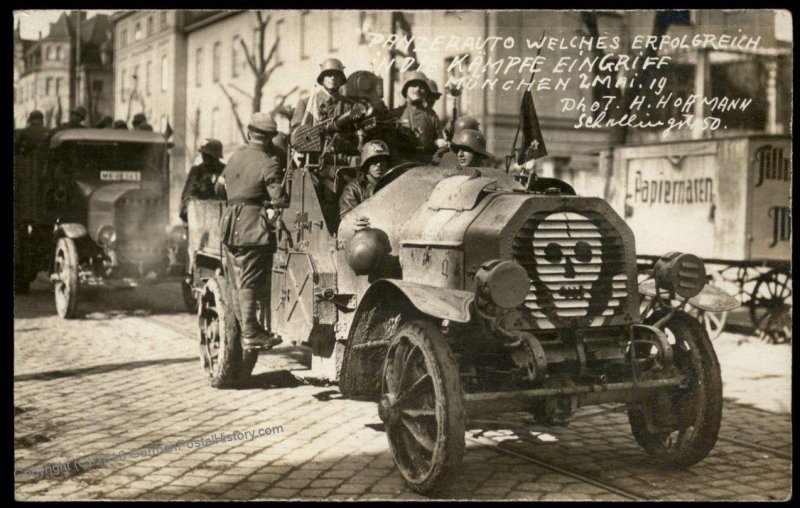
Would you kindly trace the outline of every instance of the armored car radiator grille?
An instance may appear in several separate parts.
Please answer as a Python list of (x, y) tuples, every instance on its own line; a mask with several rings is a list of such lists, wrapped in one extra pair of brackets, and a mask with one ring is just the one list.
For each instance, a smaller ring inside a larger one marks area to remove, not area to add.
[(532, 284), (524, 305), (530, 310), (539, 328), (553, 328), (583, 326), (601, 326), (625, 312), (628, 297), (625, 261), (625, 246), (619, 234), (599, 212), (548, 211), (534, 214), (517, 233), (513, 240), (513, 256), (527, 271)]
[(134, 196), (126, 196), (115, 203), (115, 227), (117, 232), (120, 261), (129, 262), (134, 262), (160, 255), (165, 247), (165, 217), (162, 200), (157, 198), (142, 198)]

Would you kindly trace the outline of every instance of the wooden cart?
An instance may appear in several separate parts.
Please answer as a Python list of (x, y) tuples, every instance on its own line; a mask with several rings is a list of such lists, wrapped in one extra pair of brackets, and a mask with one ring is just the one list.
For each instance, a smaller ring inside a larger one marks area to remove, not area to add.
[[(645, 273), (667, 244), (671, 249), (698, 254), (710, 267), (709, 282), (730, 288), (748, 308), (751, 320), (759, 335), (771, 342), (791, 341), (792, 288), (791, 275), (791, 138), (787, 136), (755, 135), (708, 140), (681, 141), (622, 147), (603, 153), (601, 170), (610, 176), (606, 197), (618, 213), (623, 216), (635, 233), (639, 260)], [(715, 336), (722, 332), (727, 313), (703, 315), (710, 335)]]

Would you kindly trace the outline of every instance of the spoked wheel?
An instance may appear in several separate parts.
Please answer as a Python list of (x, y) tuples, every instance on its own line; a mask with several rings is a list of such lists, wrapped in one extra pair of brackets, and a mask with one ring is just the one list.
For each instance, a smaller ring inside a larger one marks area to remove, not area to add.
[(77, 312), (78, 290), (78, 255), (74, 240), (64, 237), (58, 240), (55, 247), (54, 272), (57, 277), (54, 286), (56, 313), (63, 319), (70, 319), (75, 317)]
[[(686, 312), (677, 311), (664, 327), (673, 351), (675, 369), (685, 377), (686, 381), (679, 386), (655, 390), (638, 406), (631, 405), (627, 411), (634, 439), (656, 461), (667, 465), (686, 466), (694, 464), (705, 458), (715, 445), (718, 436), (722, 411), (722, 385), (720, 369), (712, 344), (702, 326)], [(666, 310), (659, 310), (647, 321), (651, 324), (665, 315)]]
[(248, 376), (254, 367), (258, 356), (257, 352), (244, 352), (241, 346), (241, 330), (231, 307), (228, 303), (227, 294), (223, 294), (222, 286), (216, 278), (212, 278), (207, 281), (198, 300), (198, 316), (201, 366), (215, 388), (230, 388)]
[(181, 290), (185, 306), (188, 312), (193, 313), (197, 313), (197, 296), (196, 296), (192, 286), (193, 274), (187, 274), (181, 281)]
[(458, 367), (448, 344), (436, 326), (426, 321), (416, 320), (403, 325), (391, 339), (384, 364), (382, 379), (382, 396), (379, 405), (379, 416), (384, 423), (395, 463), (409, 487), (417, 493), (432, 494), (440, 490), (447, 478), (462, 461), (465, 445), (465, 415), (461, 382)]
[(728, 312), (711, 312), (695, 308), (690, 308), (689, 313), (697, 319), (702, 324), (703, 324), (710, 339), (713, 340), (717, 338), (723, 331), (727, 320)]
[(762, 339), (770, 343), (790, 343), (792, 338), (792, 284), (790, 275), (784, 271), (772, 270), (759, 276), (751, 298), (749, 304), (750, 319), (757, 332)]

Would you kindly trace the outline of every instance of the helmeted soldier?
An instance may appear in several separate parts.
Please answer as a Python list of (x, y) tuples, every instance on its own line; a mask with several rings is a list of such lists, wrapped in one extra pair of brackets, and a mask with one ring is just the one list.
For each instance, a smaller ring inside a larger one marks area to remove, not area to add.
[[(453, 133), (450, 133), (451, 140), (459, 132), (466, 129), (470, 129), (480, 132), (480, 125), (477, 119), (471, 116), (465, 115), (458, 118), (453, 125)], [(452, 141), (448, 145), (446, 151), (437, 152), (437, 154), (440, 158), (439, 165), (443, 167), (459, 167), (458, 155), (451, 149)]]
[(440, 127), (439, 119), (435, 112), (427, 107), (426, 103), (431, 93), (427, 77), (421, 72), (415, 71), (408, 74), (401, 90), (402, 96), (406, 99), (406, 103), (393, 111), (400, 123), (400, 142), (398, 143), (399, 159), (406, 161), (430, 162), (436, 150), (436, 141)]
[(78, 106), (70, 112), (70, 116), (68, 122), (62, 125), (58, 130), (62, 129), (73, 128), (83, 128), (86, 126), (83, 123), (87, 115), (87, 111), (85, 107), (81, 106)]
[(340, 216), (345, 214), (372, 195), (377, 181), (387, 170), (391, 155), (385, 142), (378, 140), (373, 140), (365, 143), (362, 148), (360, 169), (358, 178), (348, 183), (345, 187), (339, 201), (339, 210)]
[(97, 128), (112, 128), (113, 122), (113, 118), (107, 115), (105, 115), (96, 123), (94, 127)]
[(490, 156), (486, 149), (486, 140), (482, 133), (473, 129), (463, 129), (456, 134), (453, 139), (451, 145), (451, 150), (458, 156), (458, 167), (463, 169), (469, 167), (481, 167)]
[(346, 103), (341, 99), (340, 88), (346, 81), (345, 68), (341, 61), (335, 58), (329, 58), (320, 65), (320, 70), (316, 81), (322, 87), (307, 99), (300, 99), (294, 111), (291, 122), (292, 129), (299, 125), (315, 125), (337, 116), (347, 111)]
[[(275, 227), (278, 217), (274, 209), (265, 206), (270, 200), (279, 198), (281, 189), (280, 179), (282, 168), (271, 140), (277, 132), (277, 124), (267, 113), (256, 112), (252, 117), (248, 126), (248, 143), (231, 156), (217, 184), (225, 187), (227, 194), (227, 205), (221, 219), (220, 233), (226, 265), (225, 272), (228, 285), (231, 289), (231, 297), (234, 313), (241, 321), (243, 349), (268, 349), (280, 343), (281, 339), (273, 335), (257, 321), (257, 308), (260, 297), (266, 298), (265, 311), (269, 311), (270, 275), (273, 254), (276, 248)], [(265, 321), (269, 324), (269, 318), (265, 316)]]
[(147, 121), (145, 113), (138, 113), (133, 117), (132, 124), (134, 130), (144, 130), (153, 131), (153, 129)]
[(128, 130), (128, 128), (127, 124), (124, 120), (118, 119), (113, 122), (113, 128), (116, 129), (121, 129)]
[(187, 205), (190, 198), (206, 200), (225, 196), (218, 196), (215, 190), (215, 185), (225, 166), (221, 161), (223, 157), (223, 145), (221, 141), (211, 138), (205, 138), (199, 149), (202, 160), (200, 164), (193, 166), (190, 170), (181, 195), (181, 207), (179, 215), (182, 221), (187, 222)]
[(48, 130), (44, 125), (44, 116), (42, 112), (38, 110), (34, 110), (29, 114), (26, 128), (15, 131), (14, 150), (14, 155), (21, 155), (29, 153), (36, 149), (41, 142), (47, 137)]
[(46, 150), (49, 131), (44, 125), (44, 116), (40, 110), (34, 110), (29, 114), (26, 128), (15, 131), (14, 136), (14, 186), (15, 223), (20, 224), (35, 217), (40, 204), (39, 199), (39, 193), (43, 184), (41, 170), (42, 162), (46, 156)]

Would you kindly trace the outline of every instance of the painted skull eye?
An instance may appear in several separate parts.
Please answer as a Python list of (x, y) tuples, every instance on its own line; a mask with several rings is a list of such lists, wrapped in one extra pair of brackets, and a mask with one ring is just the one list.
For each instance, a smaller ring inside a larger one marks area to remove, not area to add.
[(546, 246), (545, 251), (545, 258), (547, 262), (552, 263), (559, 263), (562, 258), (562, 251), (559, 245), (555, 243), (551, 242)]
[(581, 263), (585, 263), (589, 262), (592, 258), (592, 253), (590, 245), (586, 242), (582, 241), (578, 241), (575, 247), (575, 259)]

